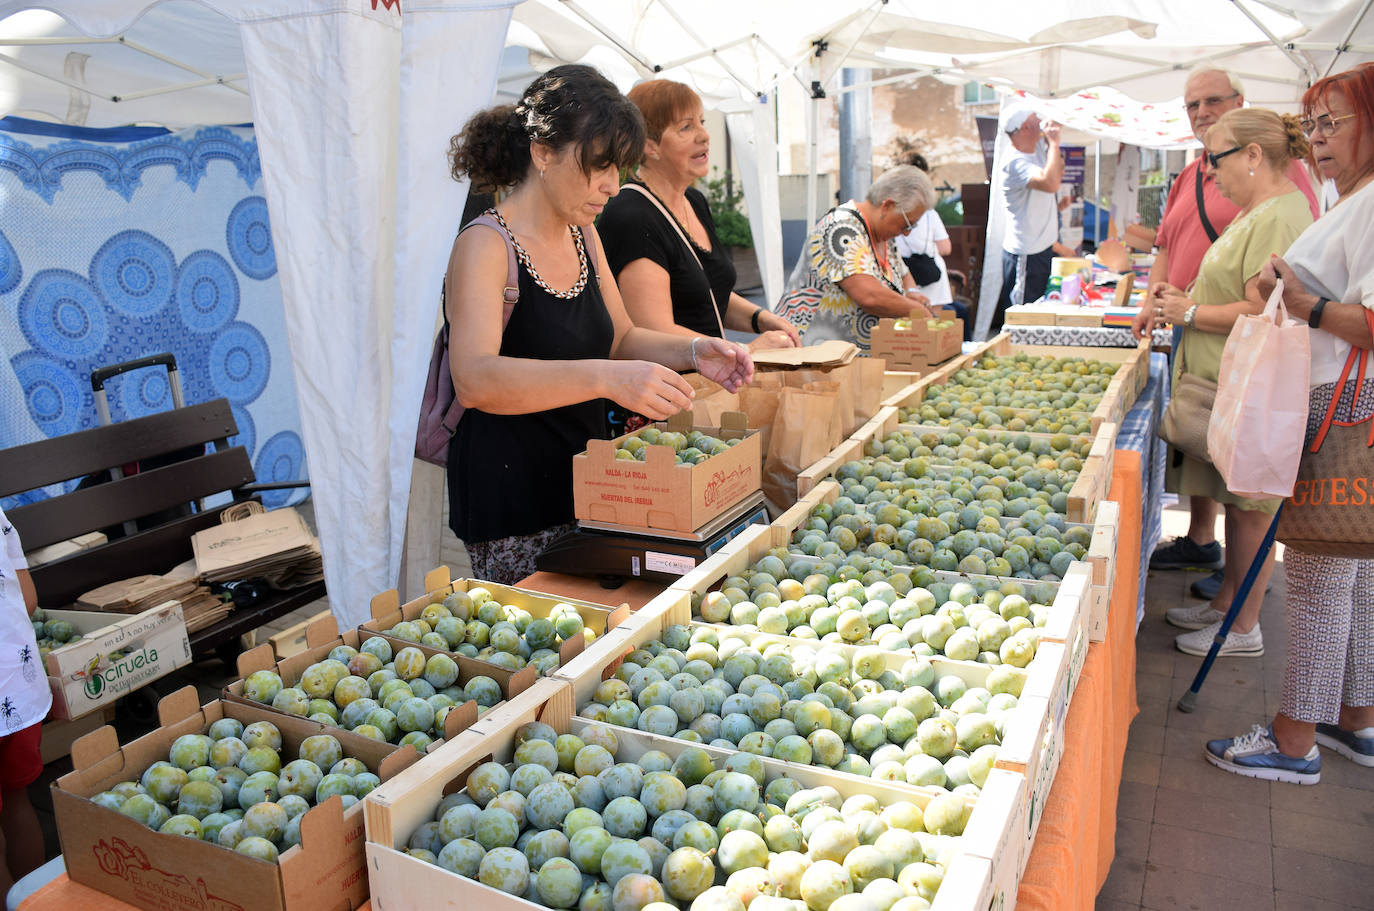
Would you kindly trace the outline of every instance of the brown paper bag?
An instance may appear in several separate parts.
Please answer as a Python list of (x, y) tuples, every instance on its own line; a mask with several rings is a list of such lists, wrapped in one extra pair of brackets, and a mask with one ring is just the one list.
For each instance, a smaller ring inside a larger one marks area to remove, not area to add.
[(805, 368), (789, 372), (786, 376), (786, 385), (802, 388), (812, 382), (822, 382), (835, 384), (833, 390), (836, 400), (834, 407), (840, 435), (835, 444), (853, 433), (862, 424), (854, 424), (854, 408), (852, 363), (825, 369)]
[(858, 358), (851, 365), (854, 378), (854, 419), (860, 426), (873, 418), (882, 407), (886, 363), (882, 358)]
[[(827, 452), (848, 437), (840, 396), (840, 383), (826, 380), (809, 382), (800, 387), (806, 392), (823, 397), (829, 402), (828, 420), (812, 426), (811, 431), (823, 440)], [(824, 428), (823, 436), (819, 431)]]
[(721, 423), (720, 418), (725, 412), (741, 410), (738, 394), (729, 392), (723, 387), (699, 374), (689, 373), (684, 376), (695, 391), (692, 411), (696, 414), (698, 425), (719, 427)]
[(763, 386), (751, 385), (740, 389), (738, 395), (740, 410), (746, 414), (749, 429), (759, 429), (761, 451), (767, 453), (779, 404), (779, 398), (782, 386), (778, 385)]
[(834, 415), (834, 396), (821, 392), (788, 387), (781, 390), (771, 438), (764, 466), (762, 487), (771, 507), (779, 512), (788, 508), (797, 501), (796, 479), (799, 473), (827, 454), (833, 446), (815, 428), (828, 426)]

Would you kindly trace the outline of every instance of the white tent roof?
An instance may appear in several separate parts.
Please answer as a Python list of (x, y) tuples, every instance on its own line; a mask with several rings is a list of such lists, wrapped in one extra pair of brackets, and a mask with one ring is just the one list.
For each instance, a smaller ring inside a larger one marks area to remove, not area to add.
[(960, 4), (913, 0), (866, 0), (860, 6), (801, 0), (440, 0), (307, 0), (0, 0), (0, 112), (94, 126), (153, 121), (171, 126), (254, 121), (259, 140), (329, 587), (344, 620), (362, 617), (369, 595), (397, 582), (411, 470), (409, 454), (437, 301), (438, 284), (465, 190), (448, 178), (442, 155), (448, 133), (492, 98), (505, 41), (532, 48), (531, 64), (587, 59), (623, 85), (656, 74), (687, 81), (727, 117), (745, 168), (744, 183), (770, 295), (777, 296), (782, 272), (771, 98), (784, 80), (836, 90), (842, 65), (917, 69), (953, 81), (980, 79), (1050, 98), (1098, 84), (1114, 85), (1139, 102), (1177, 99), (1183, 69), (1212, 57), (1244, 74), (1253, 104), (1292, 104), (1308, 80), (1374, 55), (1374, 23), (1369, 0), (1193, 0), (1098, 0), (1087, 15), (1073, 0), (981, 0)]

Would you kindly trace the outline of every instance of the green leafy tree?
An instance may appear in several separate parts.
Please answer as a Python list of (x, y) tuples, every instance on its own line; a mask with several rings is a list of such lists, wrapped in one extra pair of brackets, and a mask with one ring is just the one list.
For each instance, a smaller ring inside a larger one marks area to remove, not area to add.
[(752, 234), (747, 216), (740, 209), (742, 197), (733, 183), (722, 176), (717, 176), (718, 168), (713, 168), (713, 176), (699, 181), (699, 188), (706, 197), (710, 213), (714, 221), (718, 238), (725, 246), (753, 247)]

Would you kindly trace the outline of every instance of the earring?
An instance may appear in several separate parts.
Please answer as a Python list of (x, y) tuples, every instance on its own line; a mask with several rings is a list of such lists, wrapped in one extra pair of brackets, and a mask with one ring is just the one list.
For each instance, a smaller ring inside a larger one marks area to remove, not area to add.
[(1249, 177), (1253, 178), (1255, 176), (1255, 172), (1252, 168), (1249, 172)]
[[(541, 180), (543, 180), (545, 175), (545, 173), (543, 168), (539, 169), (539, 173)], [(1253, 177), (1253, 173), (1252, 171), (1252, 175)]]

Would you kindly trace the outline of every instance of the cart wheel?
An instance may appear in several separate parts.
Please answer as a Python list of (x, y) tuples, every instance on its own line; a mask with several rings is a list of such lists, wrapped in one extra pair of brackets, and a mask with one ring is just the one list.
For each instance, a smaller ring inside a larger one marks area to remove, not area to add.
[(236, 671), (238, 656), (243, 652), (241, 638), (236, 636), (214, 647), (215, 655), (232, 671)]
[(148, 684), (120, 698), (116, 704), (117, 713), (139, 726), (158, 726), (157, 707), (162, 695), (154, 685)]

